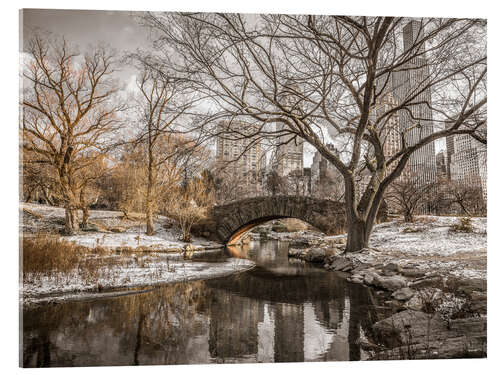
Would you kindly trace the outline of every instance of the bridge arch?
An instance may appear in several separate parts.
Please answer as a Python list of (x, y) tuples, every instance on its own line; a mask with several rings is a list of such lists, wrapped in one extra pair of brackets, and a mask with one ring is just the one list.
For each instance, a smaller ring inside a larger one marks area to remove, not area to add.
[[(326, 234), (331, 235), (342, 233), (345, 228), (345, 212), (343, 203), (329, 200), (302, 196), (266, 196), (248, 198), (226, 204), (213, 207), (207, 216), (207, 218), (193, 227), (193, 232), (198, 235), (225, 243), (233, 241), (254, 227), (271, 220), (283, 218), (294, 218), (299, 219), (317, 228)], [(385, 214), (387, 210), (381, 209), (379, 213), (379, 219)]]

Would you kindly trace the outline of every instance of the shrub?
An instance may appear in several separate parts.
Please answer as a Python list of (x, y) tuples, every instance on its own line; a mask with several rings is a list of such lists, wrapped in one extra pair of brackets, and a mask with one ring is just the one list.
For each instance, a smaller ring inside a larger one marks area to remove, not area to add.
[(451, 227), (453, 231), (471, 233), (473, 230), (471, 217), (463, 217), (459, 219), (459, 223), (454, 225)]
[(75, 268), (78, 264), (80, 258), (85, 253), (86, 249), (80, 246), (60, 240), (56, 236), (44, 235), (39, 234), (33, 237), (24, 237), (22, 247), (23, 271), (24, 276), (30, 273), (35, 274), (58, 272), (66, 272)]

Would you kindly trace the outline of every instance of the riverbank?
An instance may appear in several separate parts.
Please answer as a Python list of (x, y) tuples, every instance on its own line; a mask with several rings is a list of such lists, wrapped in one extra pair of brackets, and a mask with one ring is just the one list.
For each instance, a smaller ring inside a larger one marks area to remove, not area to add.
[[(88, 230), (72, 236), (64, 236), (60, 234), (64, 224), (64, 209), (34, 204), (21, 204), (21, 229), (24, 236), (21, 239), (31, 246), (24, 246), (23, 259), (24, 264), (20, 287), (22, 304), (32, 304), (84, 298), (119, 290), (220, 277), (252, 268), (254, 263), (245, 259), (227, 259), (211, 261), (211, 257), (219, 257), (224, 248), (222, 244), (198, 238), (187, 244), (179, 240), (180, 233), (168, 218), (159, 216), (155, 220), (155, 235), (146, 237), (143, 218), (139, 215), (129, 215), (126, 219), (121, 212), (90, 210)], [(29, 268), (30, 262), (35, 263), (34, 267)], [(46, 264), (40, 268), (40, 263)]]
[(369, 247), (357, 253), (344, 253), (346, 236), (322, 236), (316, 233), (272, 233), (268, 235), (290, 242), (289, 256), (311, 262), (322, 263), (325, 269), (337, 272), (351, 282), (364, 285), (374, 289), (384, 302), (383, 308), (392, 311), (392, 315), (372, 326), (376, 337), (391, 337), (381, 346), (368, 341), (364, 343), (374, 359), (449, 358), (486, 357), (487, 290), (486, 285), (487, 242), (487, 218), (474, 218), (469, 221), (454, 217), (421, 216), (413, 223), (405, 223), (400, 220), (379, 224), (374, 228)]

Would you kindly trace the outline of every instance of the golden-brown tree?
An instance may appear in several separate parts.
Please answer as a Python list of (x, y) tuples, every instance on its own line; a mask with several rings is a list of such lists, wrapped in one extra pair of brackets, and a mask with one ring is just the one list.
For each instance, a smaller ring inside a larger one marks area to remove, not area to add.
[(98, 47), (85, 54), (81, 54), (64, 39), (52, 39), (47, 35), (36, 34), (25, 46), (25, 59), (23, 70), (23, 78), (24, 90), (21, 102), (22, 112), (23, 150), (37, 156), (32, 162), (48, 165), (54, 170), (66, 213), (65, 232), (71, 234), (79, 230), (78, 210), (81, 206), (80, 198), (81, 180), (77, 175), (92, 169), (95, 159), (108, 151), (113, 141), (113, 133), (118, 130), (121, 122), (118, 114), (125, 108), (114, 99), (118, 88), (112, 77), (116, 59), (102, 47)]

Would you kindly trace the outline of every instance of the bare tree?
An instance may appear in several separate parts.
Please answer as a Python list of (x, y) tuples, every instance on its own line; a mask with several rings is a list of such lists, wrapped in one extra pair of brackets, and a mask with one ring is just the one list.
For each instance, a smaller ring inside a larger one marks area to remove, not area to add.
[(182, 234), (182, 241), (187, 242), (191, 242), (191, 227), (202, 219), (206, 217), (208, 210), (213, 206), (214, 202), (213, 194), (210, 189), (205, 183), (204, 178), (195, 177), (187, 181), (187, 183), (180, 185), (170, 197), (166, 207), (168, 215), (176, 220), (180, 226)]
[(458, 181), (451, 181), (448, 185), (448, 191), (444, 198), (448, 205), (447, 207), (458, 206), (463, 214), (469, 216), (477, 214), (486, 214), (486, 206), (483, 201), (482, 191), (478, 181), (474, 181), (477, 183), (466, 183)]
[(117, 130), (120, 123), (118, 115), (125, 107), (112, 100), (118, 89), (111, 77), (114, 70), (115, 59), (102, 47), (96, 48), (88, 54), (81, 55), (64, 40), (51, 40), (47, 37), (36, 35), (26, 45), (27, 60), (23, 72), (25, 87), (21, 104), (22, 112), (23, 150), (37, 155), (36, 162), (48, 165), (54, 169), (66, 212), (65, 233), (71, 234), (79, 230), (77, 210), (80, 206), (78, 179), (77, 174), (85, 169), (91, 168), (94, 161), (91, 155), (99, 155), (108, 150), (112, 140), (112, 133)]
[[(175, 130), (176, 122), (180, 122), (192, 103), (180, 100), (179, 96), (183, 95), (182, 88), (182, 82), (165, 74), (159, 74), (155, 71), (143, 66), (137, 85), (140, 92), (139, 107), (140, 120), (144, 126), (136, 142), (144, 142), (147, 159), (147, 185), (145, 201), (146, 221), (146, 235), (153, 235), (154, 231), (153, 219), (154, 209), (154, 192), (159, 182), (158, 169), (172, 159), (181, 156), (184, 146), (181, 141), (182, 137), (175, 137), (176, 142), (159, 142), (172, 135)], [(185, 138), (187, 143), (192, 143), (191, 139)], [(170, 149), (164, 146), (171, 146)]]
[[(412, 32), (413, 40), (404, 40), (402, 26), (408, 21), (403, 18), (266, 15), (247, 17), (237, 14), (148, 13), (141, 19), (145, 25), (154, 28), (158, 46), (164, 52), (156, 65), (160, 71), (166, 65), (189, 78), (196, 89), (210, 98), (214, 111), (212, 119), (224, 116), (245, 118), (261, 125), (259, 135), (288, 135), (302, 138), (316, 148), (343, 175), (348, 236), (347, 251), (357, 251), (367, 246), (384, 194), (392, 181), (399, 177), (413, 154), (439, 138), (456, 134), (476, 134), (476, 130), (486, 122), (486, 72), (485, 21), (463, 19), (420, 19)], [(400, 131), (401, 144), (396, 153), (385, 154), (382, 134), (385, 127), (394, 116), (403, 117), (408, 116), (412, 125)], [(369, 180), (362, 192), (353, 178), (362, 167), (369, 171)], [(390, 92), (398, 100), (383, 111), (373, 110)], [(407, 91), (391, 85), (401, 73), (406, 81), (412, 76), (411, 86)], [(328, 141), (325, 133), (336, 139), (339, 155), (325, 147)], [(278, 131), (268, 131), (270, 123), (282, 124)], [(429, 123), (436, 123), (436, 131), (424, 132)], [(415, 133), (420, 134), (416, 139), (409, 136)]]
[(418, 175), (405, 174), (404, 176), (392, 182), (387, 192), (386, 196), (389, 205), (392, 205), (396, 207), (398, 213), (402, 214), (405, 222), (413, 222), (415, 213), (427, 203), (429, 198), (429, 194), (433, 191), (434, 183), (420, 183)]
[(286, 191), (286, 183), (285, 179), (281, 176), (279, 175), (277, 171), (273, 169), (266, 176), (265, 184), (266, 188), (267, 191), (273, 196), (281, 194), (284, 194)]

